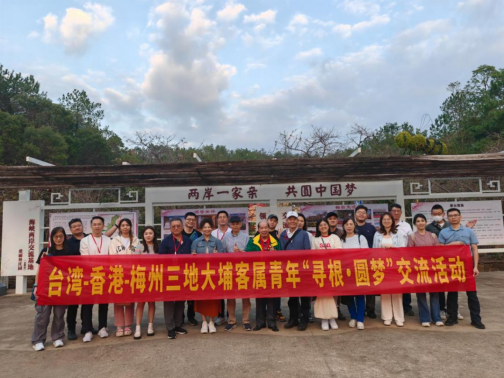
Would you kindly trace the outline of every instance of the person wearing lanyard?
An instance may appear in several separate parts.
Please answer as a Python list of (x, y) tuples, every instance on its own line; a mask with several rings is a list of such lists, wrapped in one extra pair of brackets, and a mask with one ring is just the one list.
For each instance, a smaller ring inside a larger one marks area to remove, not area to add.
[[(225, 251), (220, 240), (211, 235), (213, 224), (210, 219), (203, 219), (199, 225), (203, 235), (199, 238), (193, 241), (191, 245), (191, 254), (197, 254), (221, 253)], [(216, 333), (216, 327), (213, 318), (218, 316), (218, 315), (221, 310), (221, 301), (217, 299), (218, 300), (199, 300), (195, 301), (195, 311), (201, 313), (202, 323), (201, 333), (205, 334), (208, 333)], [(209, 320), (207, 323), (207, 316)]]
[[(84, 238), (80, 241), (80, 254), (83, 256), (104, 255), (108, 255), (110, 243), (110, 238), (102, 234), (104, 227), (104, 219), (99, 216), (94, 216), (91, 220), (91, 225), (92, 233)], [(93, 327), (92, 322), (92, 316), (93, 304), (81, 305), (82, 330), (84, 334), (83, 342), (90, 342), (93, 336), (92, 331)], [(98, 335), (102, 338), (108, 337), (107, 326), (108, 304), (99, 304), (99, 328)]]
[[(244, 252), (249, 239), (249, 237), (247, 233), (241, 231), (243, 223), (239, 216), (231, 216), (230, 221), (232, 232), (225, 235), (222, 241), (224, 247), (224, 251), (228, 253), (235, 253)], [(236, 327), (236, 299), (227, 299), (227, 307), (229, 315), (228, 319), (228, 323), (225, 328), (226, 331), (230, 331)], [(242, 317), (243, 325), (246, 331), (251, 331), (251, 327), (249, 319), (251, 304), (249, 297), (242, 299)]]
[[(383, 248), (388, 249), (406, 247), (407, 245), (407, 237), (405, 233), (398, 231), (398, 228), (394, 221), (392, 214), (387, 212), (382, 215), (380, 219), (380, 229), (375, 233), (373, 243), (373, 248)], [(390, 326), (394, 317), (397, 327), (404, 327), (404, 311), (402, 302), (402, 294), (381, 294), (381, 315), (385, 325)]]
[[(277, 333), (279, 330), (276, 324), (277, 319), (275, 315), (277, 298), (256, 298), (256, 325), (252, 331), (258, 331), (266, 327), (266, 321), (267, 319), (268, 328)], [(279, 243), (269, 231), (268, 222), (265, 220), (261, 220), (257, 225), (259, 232), (260, 233), (248, 241), (245, 251), (249, 252), (253, 252), (266, 251), (264, 252), (279, 250)]]
[[(339, 329), (336, 320), (338, 318), (337, 297), (331, 296), (321, 296), (316, 298), (314, 309), (314, 313), (315, 317), (321, 319), (321, 329), (328, 332), (329, 327), (334, 330)], [(335, 234), (330, 234), (330, 227), (328, 221), (325, 219), (320, 219), (316, 225), (316, 235), (312, 241), (312, 249), (317, 250), (321, 249), (325, 250), (342, 249), (341, 239)]]
[[(212, 231), (211, 235), (217, 239), (222, 242), (225, 235), (231, 233), (231, 229), (232, 228), (228, 227), (229, 215), (226, 210), (221, 210), (217, 212), (216, 220), (217, 218), (218, 228)], [(225, 323), (225, 308), (226, 304), (224, 298), (221, 301), (221, 311), (218, 315), (214, 320), (215, 325), (217, 326), (221, 325)]]
[[(159, 250), (159, 255), (168, 254), (174, 255), (191, 253), (191, 239), (182, 234), (183, 228), (182, 220), (178, 218), (172, 218), (170, 221), (170, 226), (171, 234), (166, 236), (161, 243)], [(164, 304), (164, 314), (165, 322), (168, 332), (168, 339), (175, 339), (177, 334), (187, 334), (187, 330), (182, 327), (184, 316), (184, 309), (185, 301), (166, 301)]]

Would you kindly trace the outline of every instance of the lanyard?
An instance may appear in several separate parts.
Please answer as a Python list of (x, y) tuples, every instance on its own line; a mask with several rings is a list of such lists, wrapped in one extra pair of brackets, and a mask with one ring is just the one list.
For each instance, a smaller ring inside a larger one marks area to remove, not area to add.
[(98, 247), (98, 246), (95, 239), (93, 235), (91, 235), (94, 242), (97, 248), (99, 254), (101, 254), (101, 250), (103, 242), (103, 237), (99, 238), (101, 239), (100, 247)]
[(263, 242), (262, 238), (260, 238), (260, 242), (262, 250), (265, 251), (269, 251), (271, 247), (270, 245), (270, 241), (269, 238), (267, 242)]
[(177, 253), (177, 252), (182, 244), (182, 241), (180, 241), (178, 246), (177, 248), (177, 243), (176, 243), (178, 240), (174, 238), (173, 234), (172, 237), (174, 244), (174, 250), (176, 255)]
[(219, 234), (220, 230), (218, 227), (217, 232), (217, 238), (220, 239), (221, 242), (223, 238), (224, 237), (228, 230), (228, 228), (226, 228), (226, 230), (222, 236), (222, 237), (219, 238)]

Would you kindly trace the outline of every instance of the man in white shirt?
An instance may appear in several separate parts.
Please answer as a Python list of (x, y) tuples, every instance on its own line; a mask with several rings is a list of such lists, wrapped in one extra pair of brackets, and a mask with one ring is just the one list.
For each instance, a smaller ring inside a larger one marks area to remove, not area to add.
[[(218, 239), (222, 242), (225, 235), (232, 232), (231, 228), (228, 225), (229, 218), (229, 214), (224, 210), (220, 210), (217, 214), (217, 220), (218, 228), (212, 231), (211, 235)], [(215, 325), (219, 326), (225, 323), (225, 302), (224, 298), (221, 302), (221, 307), (222, 311), (219, 315), (214, 321)]]
[[(110, 244), (110, 238), (102, 234), (104, 227), (104, 219), (99, 216), (94, 216), (91, 220), (91, 225), (92, 233), (80, 240), (80, 254), (83, 256), (108, 255), (108, 252)], [(92, 316), (93, 304), (81, 306), (82, 328), (84, 334), (83, 342), (90, 342), (92, 339), (92, 331), (93, 327), (92, 322)], [(103, 338), (108, 337), (107, 326), (108, 304), (99, 304), (99, 328), (98, 335)]]
[[(408, 236), (413, 232), (411, 226), (406, 221), (401, 220), (402, 212), (402, 206), (398, 204), (394, 204), (390, 206), (389, 210), (393, 218), (399, 232), (401, 232), (407, 236)], [(408, 293), (403, 295), (403, 304), (404, 314), (408, 316), (415, 316), (411, 305), (412, 298), (411, 300), (411, 295), (412, 294)]]

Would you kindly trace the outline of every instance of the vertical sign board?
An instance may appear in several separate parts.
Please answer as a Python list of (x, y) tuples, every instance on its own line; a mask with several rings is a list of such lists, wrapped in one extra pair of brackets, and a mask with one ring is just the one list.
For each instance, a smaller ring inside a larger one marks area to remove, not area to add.
[(35, 262), (40, 252), (41, 222), (43, 201), (5, 201), (3, 204), (3, 215), (1, 273), (2, 276), (31, 276), (35, 275), (37, 270)]

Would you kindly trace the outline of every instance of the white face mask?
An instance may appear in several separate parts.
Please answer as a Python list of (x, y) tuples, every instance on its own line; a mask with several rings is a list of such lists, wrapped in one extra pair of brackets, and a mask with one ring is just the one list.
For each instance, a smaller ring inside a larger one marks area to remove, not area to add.
[(438, 223), (443, 221), (443, 217), (441, 216), (433, 216), (433, 218), (434, 222)]

